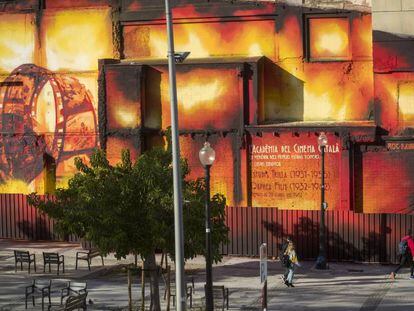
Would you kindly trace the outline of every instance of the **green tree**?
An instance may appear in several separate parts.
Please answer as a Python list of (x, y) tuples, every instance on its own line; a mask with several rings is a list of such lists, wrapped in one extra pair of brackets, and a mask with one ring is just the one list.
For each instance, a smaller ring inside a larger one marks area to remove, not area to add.
[[(171, 152), (160, 147), (156, 147), (144, 153), (133, 164), (128, 150), (122, 151), (122, 161), (115, 166), (111, 166), (102, 150), (96, 150), (91, 157), (89, 165), (78, 158), (74, 161), (78, 172), (70, 180), (67, 188), (57, 190), (53, 199), (46, 200), (35, 193), (29, 195), (29, 203), (55, 219), (57, 231), (62, 234), (73, 234), (90, 241), (104, 254), (113, 252), (118, 259), (130, 254), (140, 255), (144, 260), (144, 266), (150, 270), (151, 290), (155, 310), (160, 310), (158, 279), (156, 271), (155, 252), (159, 248), (170, 254), (174, 255), (174, 220), (172, 170), (172, 161)], [(189, 172), (187, 163), (184, 159), (181, 163), (183, 179), (183, 209), (185, 260), (198, 255), (205, 255), (204, 207), (205, 197), (205, 185), (203, 179), (187, 180)], [(224, 218), (225, 196), (216, 193), (211, 199), (213, 259), (218, 262), (221, 258), (218, 245), (227, 240), (228, 229), (225, 225)]]

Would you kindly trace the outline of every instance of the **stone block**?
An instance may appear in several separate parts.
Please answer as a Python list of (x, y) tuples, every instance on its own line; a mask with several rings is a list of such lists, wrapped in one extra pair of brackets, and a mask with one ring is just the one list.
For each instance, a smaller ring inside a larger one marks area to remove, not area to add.
[(414, 1), (412, 0), (402, 0), (402, 9), (403, 11), (412, 10), (414, 11)]
[[(401, 4), (401, 0), (373, 0), (372, 3), (372, 11), (375, 12), (384, 12), (397, 11), (401, 11), (402, 7)], [(411, 0), (407, 0), (409, 1)]]
[(403, 25), (401, 20), (401, 16), (402, 16), (401, 12), (374, 12), (373, 15), (373, 30), (376, 31), (380, 31), (387, 32), (393, 34), (401, 34), (402, 32)]
[(412, 11), (406, 11), (402, 12), (401, 16), (402, 30), (401, 34), (406, 35), (412, 37), (414, 36), (414, 10)]
[(373, 15), (373, 31), (381, 31), (398, 36), (404, 38), (408, 36), (412, 37), (414, 34), (414, 11), (405, 11), (401, 12), (375, 12)]

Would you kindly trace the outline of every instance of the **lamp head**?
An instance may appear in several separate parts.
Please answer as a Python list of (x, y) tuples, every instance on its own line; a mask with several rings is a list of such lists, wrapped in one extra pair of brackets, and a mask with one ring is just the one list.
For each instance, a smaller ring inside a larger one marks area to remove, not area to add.
[(174, 54), (174, 58), (176, 63), (180, 63), (184, 62), (185, 59), (189, 56), (190, 52), (186, 51), (187, 52), (175, 52)]
[(322, 131), (318, 137), (318, 145), (321, 147), (325, 147), (328, 143), (328, 139), (325, 133), (323, 132)]
[(215, 159), (215, 152), (208, 142), (205, 142), (204, 145), (199, 152), (199, 157), (200, 161), (204, 167), (209, 166), (210, 166), (214, 163)]

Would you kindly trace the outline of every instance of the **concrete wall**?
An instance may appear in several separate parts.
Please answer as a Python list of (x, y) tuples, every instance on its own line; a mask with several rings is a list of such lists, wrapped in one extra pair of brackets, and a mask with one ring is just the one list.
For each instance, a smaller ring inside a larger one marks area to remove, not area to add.
[(410, 36), (414, 35), (414, 1), (410, 0), (373, 0), (372, 6), (373, 24), (373, 30), (382, 31), (388, 32), (405, 36)]
[(345, 9), (365, 11), (371, 11), (371, 0), (284, 0), (286, 1), (280, 0), (275, 2), (284, 2), (288, 3), (292, 5), (313, 7), (318, 8), (328, 8)]

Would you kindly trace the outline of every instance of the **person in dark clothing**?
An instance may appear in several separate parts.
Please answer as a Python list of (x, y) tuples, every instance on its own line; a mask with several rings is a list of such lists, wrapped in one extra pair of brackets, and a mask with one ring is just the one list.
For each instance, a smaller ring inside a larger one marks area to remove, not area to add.
[(414, 247), (414, 241), (412, 237), (412, 231), (413, 230), (409, 229), (406, 236), (402, 238), (402, 239), (399, 245), (400, 259), (400, 263), (396, 269), (392, 272), (391, 273), (390, 278), (395, 279), (397, 272), (403, 267), (407, 264), (410, 266), (410, 278), (414, 280), (414, 265), (413, 261)]
[[(279, 256), (282, 264), (283, 266), (283, 257), (286, 252), (287, 248), (291, 242), (292, 242), (290, 238), (286, 238), (283, 242), (281, 247), (280, 250)], [(285, 282), (289, 273), (289, 269), (287, 265), (285, 265), (285, 271), (282, 277), (283, 282)]]

